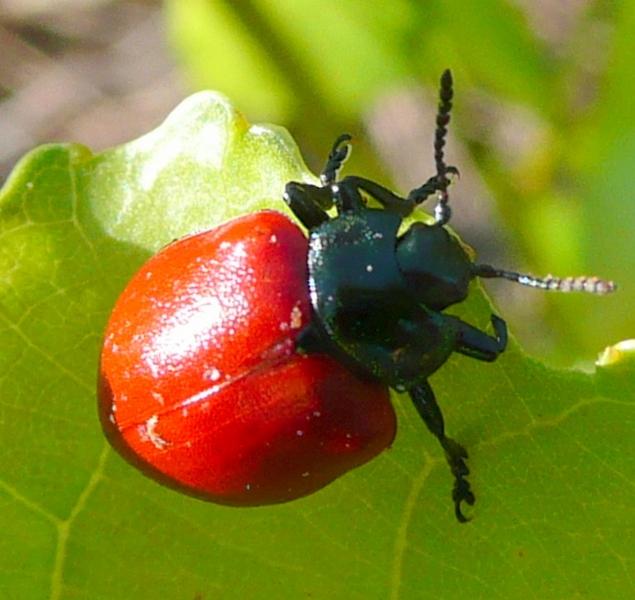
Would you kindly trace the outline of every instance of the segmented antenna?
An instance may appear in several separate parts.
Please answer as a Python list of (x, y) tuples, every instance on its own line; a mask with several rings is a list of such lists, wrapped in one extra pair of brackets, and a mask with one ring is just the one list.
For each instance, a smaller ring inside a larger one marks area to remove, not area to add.
[(485, 278), (501, 278), (516, 282), (523, 285), (540, 289), (567, 292), (582, 292), (596, 294), (600, 295), (610, 293), (617, 289), (617, 285), (611, 281), (602, 280), (594, 276), (583, 276), (560, 278), (549, 275), (544, 278), (539, 278), (528, 275), (515, 272), (497, 269), (489, 265), (480, 264), (475, 266), (475, 274), (480, 277)]
[(447, 187), (449, 182), (447, 177), (448, 169), (444, 159), (444, 148), (450, 120), (450, 112), (452, 108), (453, 90), (453, 81), (450, 69), (446, 69), (443, 73), (440, 79), (440, 96), (436, 121), (436, 126), (434, 142), (434, 155), (437, 173), (438, 185), (438, 201), (434, 211), (435, 219), (440, 225), (444, 225), (450, 220), (451, 214), (451, 209), (448, 203), (449, 199), (447, 191)]

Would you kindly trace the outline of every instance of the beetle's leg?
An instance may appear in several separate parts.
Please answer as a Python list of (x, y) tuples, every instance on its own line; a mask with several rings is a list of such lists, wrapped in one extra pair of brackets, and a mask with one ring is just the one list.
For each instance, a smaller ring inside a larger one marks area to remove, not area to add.
[(455, 506), (455, 516), (461, 523), (468, 520), (461, 511), (461, 503), (465, 502), (470, 506), (474, 504), (475, 497), (470, 488), (469, 482), (465, 479), (470, 472), (464, 460), (468, 458), (467, 451), (458, 443), (445, 435), (445, 427), (442, 413), (436, 401), (433, 391), (428, 382), (424, 383), (410, 389), (408, 391), (416, 408), (429, 430), (439, 441), (445, 453), (446, 458), (455, 479), (452, 495)]
[(460, 353), (482, 361), (493, 362), (506, 349), (508, 339), (506, 321), (495, 315), (491, 315), (491, 321), (496, 333), (496, 337), (491, 336), (480, 330), (468, 324), (461, 321), (459, 326), (457, 342), (455, 350)]
[[(418, 205), (426, 200), (430, 196), (436, 193), (436, 192), (445, 190), (450, 181), (447, 177), (444, 184), (437, 174), (428, 179), (425, 183), (418, 188), (413, 189), (408, 195), (408, 200)], [(453, 166), (445, 166), (445, 175), (459, 176), (459, 172), (457, 168)]]
[(350, 185), (343, 181), (333, 184), (331, 187), (336, 207), (339, 215), (345, 212), (360, 212), (366, 207), (366, 203), (356, 186)]
[[(433, 176), (422, 186), (413, 191), (405, 198), (399, 196), (393, 192), (377, 183), (362, 177), (351, 175), (344, 178), (338, 185), (353, 188), (360, 189), (379, 202), (388, 210), (404, 217), (409, 215), (413, 211), (416, 206), (424, 201), (431, 195), (438, 191), (443, 187), (439, 182), (438, 176)], [(458, 173), (457, 169), (453, 167), (448, 167), (447, 172)]]
[(415, 203), (408, 199), (402, 198), (380, 184), (358, 176), (350, 175), (342, 179), (337, 185), (341, 188), (346, 188), (358, 190), (362, 190), (383, 205), (385, 209), (405, 217), (409, 215), (415, 207)]
[(331, 219), (326, 211), (334, 205), (333, 193), (330, 187), (321, 187), (295, 182), (290, 182), (285, 186), (285, 190), (283, 194), (283, 199), (296, 216), (307, 229), (312, 229)]
[(349, 156), (351, 148), (350, 144), (346, 143), (352, 140), (351, 134), (341, 134), (336, 140), (329, 155), (324, 169), (320, 176), (320, 180), (324, 186), (328, 186), (336, 182), (338, 173), (342, 166)]

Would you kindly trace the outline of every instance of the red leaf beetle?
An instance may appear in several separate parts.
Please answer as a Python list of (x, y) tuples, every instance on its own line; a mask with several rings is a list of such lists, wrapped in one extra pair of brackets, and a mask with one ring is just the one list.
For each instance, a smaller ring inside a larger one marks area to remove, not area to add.
[[(284, 200), (309, 232), (308, 239), (287, 217), (269, 210), (234, 219), (217, 228), (174, 242), (147, 262), (131, 281), (116, 304), (107, 327), (101, 358), (98, 393), (102, 425), (112, 445), (130, 462), (161, 483), (216, 503), (241, 506), (281, 503), (315, 492), (346, 472), (370, 460), (392, 443), (397, 425), (387, 388), (408, 393), (428, 429), (439, 440), (454, 478), (453, 499), (457, 520), (466, 522), (461, 503), (474, 504), (475, 498), (468, 481), (467, 450), (446, 434), (443, 416), (428, 379), (455, 352), (489, 363), (507, 348), (507, 325), (498, 315), (490, 316), (494, 336), (443, 310), (466, 299), (472, 278), (502, 278), (542, 289), (603, 294), (617, 289), (612, 282), (586, 277), (542, 279), (477, 263), (446, 227), (451, 217), (447, 188), (453, 168), (445, 164), (443, 151), (453, 92), (450, 71), (441, 77), (441, 94), (434, 147), (437, 173), (404, 199), (370, 180), (352, 175), (338, 181), (337, 174), (348, 154), (350, 136), (344, 134), (335, 142), (318, 186), (292, 182), (285, 187)], [(401, 233), (402, 219), (433, 193), (438, 198), (433, 224), (415, 223)], [(368, 197), (380, 204), (380, 209), (367, 206)], [(336, 217), (325, 212), (335, 207)]]

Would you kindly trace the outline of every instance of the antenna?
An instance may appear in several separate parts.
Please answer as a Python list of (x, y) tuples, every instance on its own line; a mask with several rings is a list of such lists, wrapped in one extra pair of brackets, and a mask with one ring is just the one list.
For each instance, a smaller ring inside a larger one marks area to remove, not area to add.
[(444, 159), (444, 151), (452, 107), (453, 91), (453, 78), (450, 70), (446, 69), (441, 75), (438, 111), (436, 118), (436, 126), (434, 142), (434, 155), (437, 173), (438, 185), (438, 200), (434, 212), (436, 222), (443, 226), (451, 219), (451, 211), (447, 189), (449, 181), (447, 177), (448, 172), (458, 172), (453, 168), (448, 169)]
[(436, 127), (434, 141), (434, 156), (437, 173), (418, 188), (413, 189), (408, 196), (408, 200), (416, 205), (423, 202), (431, 195), (437, 193), (437, 204), (434, 210), (436, 223), (442, 226), (448, 223), (451, 217), (451, 209), (449, 205), (449, 199), (447, 188), (451, 181), (448, 175), (458, 175), (459, 171), (456, 167), (445, 165), (444, 148), (448, 131), (448, 125), (450, 121), (450, 112), (452, 108), (453, 88), (453, 82), (450, 70), (446, 69), (441, 76), (438, 111), (436, 118)]
[(550, 290), (565, 292), (582, 292), (601, 295), (613, 292), (617, 289), (617, 285), (611, 281), (602, 280), (594, 276), (583, 276), (560, 278), (549, 275), (544, 278), (533, 277), (533, 276), (495, 268), (489, 265), (477, 264), (475, 267), (475, 275), (484, 278), (500, 278), (509, 280), (527, 286), (545, 290)]

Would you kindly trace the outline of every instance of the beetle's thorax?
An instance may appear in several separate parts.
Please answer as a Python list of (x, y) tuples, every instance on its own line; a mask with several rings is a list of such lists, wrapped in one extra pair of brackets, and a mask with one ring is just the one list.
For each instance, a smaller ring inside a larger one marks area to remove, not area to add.
[(309, 243), (308, 266), (310, 297), (317, 326), (359, 367), (392, 387), (406, 388), (426, 378), (446, 360), (454, 343), (454, 332), (443, 325), (444, 315), (432, 311), (418, 301), (409, 290), (409, 284), (400, 270), (395, 251), (401, 219), (398, 215), (384, 210), (365, 209), (362, 213), (343, 213), (336, 219), (328, 221), (311, 231)]

